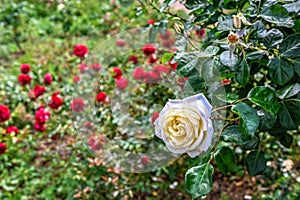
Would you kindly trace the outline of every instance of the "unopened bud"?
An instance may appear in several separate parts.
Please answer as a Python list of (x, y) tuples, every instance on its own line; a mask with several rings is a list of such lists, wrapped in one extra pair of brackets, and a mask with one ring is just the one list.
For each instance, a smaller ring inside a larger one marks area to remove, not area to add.
[(235, 15), (233, 15), (233, 24), (235, 28), (240, 29), (241, 27), (241, 18), (239, 16)]

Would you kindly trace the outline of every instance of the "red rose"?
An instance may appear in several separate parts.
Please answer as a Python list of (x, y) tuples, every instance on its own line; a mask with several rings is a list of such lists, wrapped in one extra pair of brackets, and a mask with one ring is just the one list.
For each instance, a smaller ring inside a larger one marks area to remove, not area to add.
[(151, 77), (151, 73), (147, 72), (144, 72), (143, 82), (146, 83), (154, 82), (153, 81)]
[(9, 134), (13, 133), (13, 131), (16, 135), (18, 132), (18, 128), (15, 126), (8, 126), (6, 129), (6, 133)]
[(0, 104), (0, 122), (3, 122), (9, 119), (10, 117), (10, 111), (8, 107), (4, 105)]
[(46, 122), (50, 117), (50, 112), (46, 111), (43, 106), (40, 106), (37, 111), (36, 110), (35, 117), (36, 123), (42, 124), (46, 123)]
[(84, 100), (81, 98), (77, 98), (73, 99), (73, 100), (70, 105), (72, 110), (72, 111), (76, 112), (80, 112), (84, 110), (85, 106)]
[(149, 64), (153, 64), (157, 62), (158, 60), (155, 56), (151, 55), (148, 61)]
[(96, 71), (96, 70), (100, 70), (101, 68), (101, 67), (100, 63), (93, 63), (91, 66), (92, 69)]
[(121, 40), (121, 39), (117, 41), (116, 44), (116, 45), (120, 47), (125, 46), (126, 43), (125, 40)]
[(94, 133), (90, 135), (88, 143), (91, 148), (95, 151), (95, 150), (99, 150), (102, 149), (103, 146), (106, 140), (105, 135), (103, 134), (98, 134)]
[(200, 37), (203, 37), (205, 34), (205, 29), (199, 29), (195, 31), (195, 34)]
[(37, 123), (37, 121), (34, 125), (35, 130), (39, 132), (43, 132), (47, 129), (46, 128), (44, 124)]
[(78, 83), (80, 80), (80, 76), (74, 76), (73, 81), (75, 82), (73, 83)]
[(159, 112), (154, 112), (151, 117), (151, 122), (153, 125), (155, 121), (159, 116)]
[(33, 95), (34, 95), (34, 99), (35, 99), (44, 94), (46, 90), (46, 88), (45, 87), (40, 85), (36, 85), (32, 91)]
[(116, 79), (120, 79), (122, 75), (122, 70), (120, 68), (116, 67), (114, 67), (113, 70), (113, 77)]
[(223, 79), (222, 82), (222, 84), (227, 85), (228, 85), (232, 82), (228, 79)]
[(20, 67), (20, 71), (25, 74), (29, 73), (30, 69), (30, 65), (28, 64), (22, 64)]
[(169, 39), (171, 35), (171, 31), (169, 30), (168, 30), (163, 34), (159, 34), (159, 36), (161, 39), (168, 40)]
[(80, 57), (84, 57), (84, 55), (88, 53), (88, 49), (85, 45), (81, 44), (77, 44), (76, 46), (75, 44), (73, 51), (76, 56)]
[(155, 80), (161, 80), (161, 72), (164, 73), (168, 74), (169, 72), (169, 68), (167, 66), (163, 65), (158, 65), (153, 68), (151, 73), (150, 74), (151, 78)]
[(60, 92), (57, 92), (53, 93), (50, 101), (48, 105), (53, 109), (57, 109), (63, 104), (63, 100), (62, 99), (58, 97), (59, 93)]
[(7, 148), (5, 143), (0, 143), (0, 155), (5, 153), (5, 152)]
[(133, 78), (136, 79), (143, 79), (145, 76), (145, 72), (143, 68), (142, 67), (138, 67), (134, 69), (133, 74)]
[(132, 55), (133, 56), (131, 56), (128, 58), (128, 62), (132, 62), (134, 65), (138, 63), (138, 58), (137, 57)]
[(86, 73), (84, 72), (88, 71), (88, 66), (85, 64), (80, 64), (79, 67), (79, 69), (81, 73)]
[(149, 20), (148, 19), (147, 24), (152, 25), (154, 25), (155, 21), (153, 20)]
[(156, 47), (151, 44), (147, 44), (145, 45), (144, 45), (142, 49), (144, 54), (147, 56), (152, 55), (154, 52), (155, 54), (156, 48)]
[(147, 165), (150, 161), (148, 157), (149, 156), (143, 156), (141, 159), (142, 166), (143, 165)]
[(23, 86), (30, 83), (31, 81), (31, 77), (28, 75), (24, 74), (20, 74), (18, 77), (18, 79), (19, 83)]
[(52, 84), (52, 79), (53, 81), (52, 76), (50, 73), (46, 73), (44, 77), (44, 83), (50, 85)]
[(104, 103), (106, 99), (107, 95), (105, 92), (99, 92), (96, 97), (97, 102), (99, 102), (100, 104), (100, 102)]
[(116, 87), (120, 89), (124, 89), (125, 88), (128, 86), (128, 80), (122, 77), (116, 80)]

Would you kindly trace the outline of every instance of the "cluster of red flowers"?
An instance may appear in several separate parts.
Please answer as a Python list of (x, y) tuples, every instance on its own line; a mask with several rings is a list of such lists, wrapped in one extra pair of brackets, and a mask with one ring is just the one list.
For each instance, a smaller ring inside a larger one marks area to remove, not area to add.
[(46, 122), (50, 117), (50, 112), (46, 111), (43, 106), (40, 106), (36, 112), (35, 115), (35, 122), (34, 127), (37, 131), (42, 132), (46, 130), (45, 124)]
[(81, 112), (83, 111), (85, 107), (85, 103), (83, 99), (84, 98), (74, 98), (71, 103), (70, 105), (73, 112)]
[(123, 73), (122, 69), (121, 69), (118, 67), (113, 67), (112, 71), (112, 75), (114, 79), (115, 78), (116, 87), (119, 89), (125, 89), (128, 85), (128, 80), (126, 78), (122, 77)]
[[(5, 105), (0, 104), (0, 123), (6, 121), (10, 118), (10, 112), (9, 108)], [(16, 126), (9, 126), (6, 128), (6, 132), (7, 134), (11, 134), (13, 133), (17, 134), (19, 130), (18, 129)], [(2, 142), (0, 142), (0, 155), (4, 153), (5, 153), (5, 152), (7, 148), (6, 144)]]

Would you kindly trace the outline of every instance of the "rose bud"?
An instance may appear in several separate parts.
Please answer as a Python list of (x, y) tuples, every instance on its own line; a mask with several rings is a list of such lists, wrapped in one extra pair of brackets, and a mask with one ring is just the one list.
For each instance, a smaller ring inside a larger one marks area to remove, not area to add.
[(137, 57), (132, 55), (132, 57), (131, 55), (128, 59), (128, 62), (132, 62), (135, 66), (138, 62), (138, 58)]
[(143, 156), (141, 159), (142, 166), (143, 165), (147, 165), (150, 161), (148, 157), (149, 156)]
[(53, 109), (57, 109), (63, 104), (63, 100), (62, 99), (58, 97), (59, 93), (60, 92), (54, 92), (52, 95), (51, 99), (48, 105), (49, 105), (49, 107)]
[(204, 37), (205, 33), (206, 33), (205, 29), (197, 29), (195, 32), (196, 35), (200, 37)]
[(114, 67), (113, 70), (113, 77), (116, 79), (120, 79), (122, 75), (122, 70), (118, 67)]
[(151, 117), (151, 122), (153, 125), (155, 121), (159, 116), (159, 112), (154, 112)]
[(0, 142), (0, 155), (4, 154), (7, 148), (5, 143)]
[(121, 47), (125, 46), (126, 43), (125, 40), (121, 40), (121, 39), (117, 41), (116, 44), (117, 46)]
[(8, 107), (4, 105), (0, 104), (0, 122), (2, 122), (7, 121), (10, 117), (10, 111)]
[(169, 100), (161, 111), (159, 117), (154, 121), (155, 129), (155, 135), (159, 138), (163, 140), (165, 144), (169, 151), (176, 154), (181, 154), (186, 153), (193, 158), (204, 152), (208, 151), (212, 144), (213, 134), (214, 132), (212, 122), (210, 118), (211, 116), (212, 106), (203, 94), (198, 94), (183, 99)]
[(52, 76), (50, 73), (46, 73), (44, 77), (44, 83), (50, 85), (52, 84), (52, 79), (53, 81)]
[(31, 77), (28, 75), (24, 74), (20, 74), (18, 77), (18, 79), (19, 83), (23, 86), (30, 83), (31, 81)]
[(80, 58), (85, 56), (88, 52), (88, 49), (85, 45), (81, 44), (77, 44), (76, 46), (75, 44), (73, 51), (76, 56), (80, 57)]
[(232, 82), (228, 79), (223, 79), (222, 82), (222, 84), (227, 85), (228, 85)]
[(147, 24), (152, 25), (156, 24), (155, 23), (155, 21), (153, 20), (149, 20), (148, 19)]
[(73, 83), (78, 83), (80, 80), (80, 76), (74, 76), (73, 81), (75, 82)]
[(84, 72), (88, 71), (88, 66), (85, 64), (80, 64), (79, 67), (79, 69), (81, 73), (86, 73)]
[(15, 126), (8, 126), (6, 129), (6, 133), (9, 134), (13, 133), (18, 134), (18, 130), (19, 131), (17, 127)]
[(127, 87), (128, 85), (128, 80), (122, 77), (116, 80), (116, 87), (119, 89), (123, 89)]
[(153, 54), (154, 52), (155, 54), (156, 48), (156, 47), (151, 44), (148, 44), (144, 45), (142, 49), (144, 54), (147, 56), (149, 56)]
[(28, 64), (22, 64), (20, 67), (20, 71), (24, 74), (28, 74), (30, 71), (30, 65)]
[(100, 63), (93, 63), (91, 66), (92, 69), (96, 71), (101, 69), (101, 67)]
[(46, 90), (46, 88), (45, 87), (40, 85), (36, 85), (32, 91), (34, 95), (35, 99), (44, 94)]
[(107, 94), (104, 92), (99, 92), (96, 97), (97, 102), (100, 103), (102, 102), (103, 104), (106, 100)]
[(70, 105), (72, 110), (72, 111), (77, 112), (82, 112), (84, 110), (85, 106), (84, 100), (81, 98), (76, 98), (74, 99), (73, 99)]
[(139, 79), (143, 79), (145, 76), (145, 72), (143, 68), (142, 67), (138, 67), (134, 69), (133, 74), (133, 78), (138, 80)]

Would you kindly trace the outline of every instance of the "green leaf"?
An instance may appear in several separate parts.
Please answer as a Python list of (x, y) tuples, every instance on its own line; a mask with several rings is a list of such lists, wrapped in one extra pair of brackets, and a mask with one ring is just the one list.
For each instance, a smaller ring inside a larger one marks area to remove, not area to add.
[(279, 137), (279, 142), (284, 146), (287, 148), (291, 148), (290, 147), (293, 141), (293, 136), (287, 133)]
[(271, 130), (269, 130), (269, 134), (272, 136), (280, 136), (286, 133), (287, 131), (287, 129), (281, 126), (280, 122), (279, 124), (279, 120), (278, 118), (275, 124)]
[(221, 53), (220, 58), (221, 63), (226, 66), (232, 67), (236, 65), (239, 61), (239, 59), (234, 53), (230, 59), (230, 55), (229, 51), (225, 51)]
[(298, 34), (291, 35), (284, 39), (280, 45), (279, 49), (279, 53), (284, 57), (291, 58), (299, 57), (300, 55), (300, 33), (296, 33)]
[(288, 4), (283, 5), (283, 7), (285, 7), (287, 11), (291, 13), (292, 12), (298, 13), (300, 10), (300, 1), (296, 1), (296, 2)]
[(251, 176), (255, 176), (262, 173), (266, 168), (266, 159), (264, 157), (263, 153), (262, 153), (258, 151), (252, 151), (247, 155), (246, 160), (246, 164), (247, 170)]
[(169, 61), (173, 58), (174, 54), (175, 53), (164, 53), (161, 59), (161, 62), (164, 63), (168, 62)]
[(241, 147), (242, 149), (249, 150), (253, 149), (257, 147), (259, 143), (259, 139), (255, 136), (246, 135), (240, 132), (238, 127), (237, 125), (233, 125), (228, 127), (222, 132), (222, 136), (224, 139), (224, 141), (230, 141), (235, 143)]
[[(198, 64), (198, 60), (197, 58), (195, 59), (190, 61), (190, 62), (183, 66), (180, 66), (179, 63), (177, 68), (176, 67), (177, 72), (185, 77), (192, 76), (197, 72), (197, 69), (196, 68)], [(180, 63), (182, 62), (178, 62)]]
[(178, 52), (185, 52), (188, 44), (188, 42), (186, 38), (182, 36), (183, 37), (181, 37), (177, 40), (176, 40), (175, 44), (175, 48), (176, 48)]
[(158, 33), (158, 28), (156, 27), (151, 27), (149, 33), (149, 43), (153, 43), (155, 40)]
[(276, 45), (280, 44), (283, 40), (283, 34), (280, 30), (276, 29), (271, 29), (271, 30), (267, 32), (266, 36), (264, 38), (264, 42), (263, 42), (267, 48), (271, 48), (276, 47)]
[(201, 0), (186, 0), (185, 4), (184, 5), (187, 9), (192, 10), (200, 9), (201, 8), (205, 8), (208, 4), (205, 2)]
[(240, 86), (244, 86), (248, 83), (250, 74), (250, 68), (246, 60), (243, 60), (240, 64), (238, 69), (237, 80), (238, 83), (242, 85)]
[(287, 83), (287, 82), (291, 80), (294, 74), (294, 68), (293, 63), (285, 59), (281, 59), (277, 57), (270, 61), (268, 65), (269, 67), (269, 73), (270, 77), (275, 83), (279, 85), (283, 85)]
[(268, 53), (266, 52), (268, 51), (263, 50), (259, 50), (257, 51), (251, 52), (246, 55), (246, 59), (251, 60), (255, 60), (259, 59)]
[(232, 107), (232, 111), (240, 116), (239, 126), (239, 130), (244, 134), (254, 136), (255, 132), (257, 129), (259, 125), (259, 119), (256, 110), (255, 110), (251, 107), (248, 105), (244, 103), (239, 103), (233, 106)]
[(264, 23), (259, 20), (255, 22), (254, 27), (254, 28), (257, 32), (257, 37), (261, 38), (265, 37), (267, 30), (266, 32), (266, 28), (264, 24)]
[(295, 71), (299, 77), (300, 75), (300, 58), (297, 58), (295, 61), (294, 66)]
[(291, 28), (294, 24), (294, 23), (291, 17), (288, 16), (289, 14), (287, 10), (285, 8), (280, 5), (276, 4), (277, 5), (273, 5), (262, 10), (259, 16), (263, 18), (265, 20), (271, 23), (273, 23), (277, 26), (281, 26)]
[(215, 82), (215, 79), (219, 77), (220, 77), (218, 68), (221, 64), (219, 59), (216, 57), (212, 57), (214, 58), (201, 58), (200, 57), (199, 62), (201, 66), (201, 74), (203, 78), (204, 78), (207, 83)]
[(211, 157), (211, 153), (206, 154), (208, 155), (202, 156), (197, 156), (193, 158), (189, 157), (189, 168), (201, 165), (208, 163), (208, 161), (209, 161)]
[(297, 95), (300, 91), (300, 85), (299, 83), (295, 83), (295, 84), (288, 85), (278, 91), (277, 94), (280, 99), (284, 99)]
[(204, 79), (198, 76), (192, 76), (190, 77), (189, 77), (185, 85), (185, 88), (183, 89), (191, 90), (195, 93), (199, 93), (204, 91), (206, 87), (206, 84)]
[(247, 98), (253, 103), (261, 107), (267, 111), (272, 113), (275, 114), (279, 111), (280, 105), (276, 96), (276, 93), (271, 89), (267, 87), (263, 86), (259, 86), (252, 88), (249, 92)]
[(205, 53), (210, 56), (211, 56), (215, 55), (219, 52), (220, 48), (216, 46), (209, 46), (205, 49)]
[(176, 70), (180, 73), (185, 77), (193, 75), (196, 73), (197, 73), (197, 69), (195, 69), (196, 61), (198, 62), (198, 58), (196, 53), (192, 52), (181, 52), (175, 54), (174, 60), (178, 62), (178, 65)]
[(297, 128), (296, 123), (297, 125), (297, 122), (293, 120), (299, 120), (299, 118), (293, 119), (293, 118), (290, 113), (285, 104), (282, 104), (281, 108), (278, 114), (279, 119), (281, 126), (290, 130), (293, 130)]
[(235, 170), (236, 166), (236, 162), (233, 151), (228, 147), (222, 146), (214, 156), (216, 163), (218, 167), (223, 174), (227, 174), (227, 173)]
[(193, 199), (199, 197), (206, 195), (212, 191), (212, 177), (214, 170), (213, 166), (211, 164), (207, 163), (202, 165), (190, 168), (186, 173), (185, 176), (185, 187), (187, 192), (191, 194)]
[(224, 102), (231, 103), (232, 103), (239, 99), (239, 98), (238, 94), (232, 93), (226, 93), (226, 95), (221, 94), (217, 95), (216, 96), (217, 99)]
[(272, 128), (275, 124), (277, 119), (277, 115), (275, 115), (271, 113), (264, 110), (258, 110), (258, 113), (260, 121), (260, 128), (258, 128), (262, 131), (266, 131), (272, 129)]

